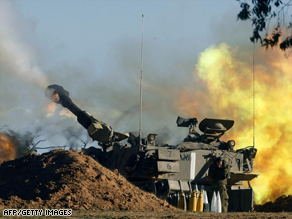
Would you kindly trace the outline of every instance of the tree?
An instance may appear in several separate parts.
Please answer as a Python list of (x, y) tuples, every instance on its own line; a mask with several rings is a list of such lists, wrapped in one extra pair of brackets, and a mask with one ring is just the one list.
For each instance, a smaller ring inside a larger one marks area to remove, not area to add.
[[(285, 2), (281, 0), (253, 0), (248, 3), (245, 1), (237, 0), (240, 4), (241, 10), (238, 14), (236, 19), (243, 20), (252, 20), (253, 32), (252, 37), (249, 39), (254, 43), (260, 40), (261, 44), (267, 48), (271, 47), (271, 48), (279, 45), (279, 48), (283, 51), (292, 48), (292, 12), (289, 10), (292, 5), (292, 0), (288, 0)], [(269, 25), (274, 22), (272, 32), (268, 34), (269, 29)], [(265, 30), (266, 32), (263, 40), (260, 34)]]

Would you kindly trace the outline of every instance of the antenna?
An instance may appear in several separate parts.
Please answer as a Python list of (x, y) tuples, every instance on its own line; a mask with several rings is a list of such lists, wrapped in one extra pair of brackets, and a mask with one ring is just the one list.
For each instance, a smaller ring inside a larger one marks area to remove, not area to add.
[(142, 35), (141, 52), (141, 67), (140, 84), (140, 114), (139, 131), (139, 144), (141, 144), (141, 140), (142, 120), (142, 84), (143, 68), (143, 46), (144, 30), (144, 14), (142, 14)]
[(255, 72), (254, 68), (255, 62), (255, 44), (254, 42), (253, 53), (253, 147), (255, 147)]

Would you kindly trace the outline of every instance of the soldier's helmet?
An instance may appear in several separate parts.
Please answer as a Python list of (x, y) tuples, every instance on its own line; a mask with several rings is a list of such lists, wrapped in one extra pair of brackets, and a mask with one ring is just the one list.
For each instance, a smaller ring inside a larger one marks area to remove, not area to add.
[(218, 163), (221, 161), (223, 161), (222, 157), (217, 157), (215, 161)]

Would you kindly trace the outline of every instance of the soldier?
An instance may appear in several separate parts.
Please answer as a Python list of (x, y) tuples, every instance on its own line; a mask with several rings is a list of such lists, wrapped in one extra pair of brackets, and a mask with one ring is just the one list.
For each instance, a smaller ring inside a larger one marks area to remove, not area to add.
[(220, 157), (218, 157), (214, 162), (214, 163), (210, 165), (209, 172), (209, 174), (208, 174), (212, 179), (212, 190), (213, 188), (212, 194), (214, 190), (217, 194), (217, 191), (219, 191), (222, 205), (222, 212), (225, 213), (227, 212), (228, 208), (228, 202), (229, 196), (228, 196), (226, 187), (227, 183), (227, 178), (229, 178), (230, 167), (227, 164), (225, 160), (224, 160)]

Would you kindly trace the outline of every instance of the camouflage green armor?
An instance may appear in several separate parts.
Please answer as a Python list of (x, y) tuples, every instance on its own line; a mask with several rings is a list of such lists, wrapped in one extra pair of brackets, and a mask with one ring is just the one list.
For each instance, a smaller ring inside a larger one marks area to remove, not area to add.
[[(136, 186), (145, 191), (154, 193), (158, 197), (177, 207), (179, 200), (179, 194), (184, 192), (187, 202), (190, 198), (190, 193), (198, 187), (205, 190), (208, 196), (212, 196), (213, 191), (219, 191), (221, 195), (222, 205), (223, 212), (230, 211), (238, 212), (243, 211), (253, 211), (253, 190), (250, 181), (259, 175), (252, 173), (253, 169), (253, 161), (258, 150), (253, 146), (250, 146), (236, 150), (234, 148), (236, 144), (234, 140), (223, 141), (219, 139), (234, 125), (234, 120), (206, 118), (198, 123), (197, 118), (185, 118), (178, 116), (176, 123), (178, 127), (184, 127), (189, 129), (188, 135), (183, 141), (176, 145), (169, 145), (165, 143), (159, 143), (155, 142), (156, 134), (152, 132), (146, 138), (142, 136), (137, 132), (123, 133), (115, 132), (112, 127), (79, 108), (71, 99), (68, 91), (59, 85), (54, 84), (48, 86), (45, 92), (46, 96), (54, 102), (61, 105), (69, 110), (77, 117), (77, 121), (86, 129), (89, 135), (93, 140), (97, 141), (100, 147), (83, 148), (82, 151), (86, 154), (92, 157), (102, 165), (111, 170), (117, 169), (119, 173)], [(219, 157), (223, 168), (218, 169), (216, 164), (212, 165), (213, 161)], [(249, 186), (243, 186), (243, 181), (247, 182)], [(124, 139), (130, 144), (125, 144)], [(210, 167), (209, 176), (207, 173)]]

